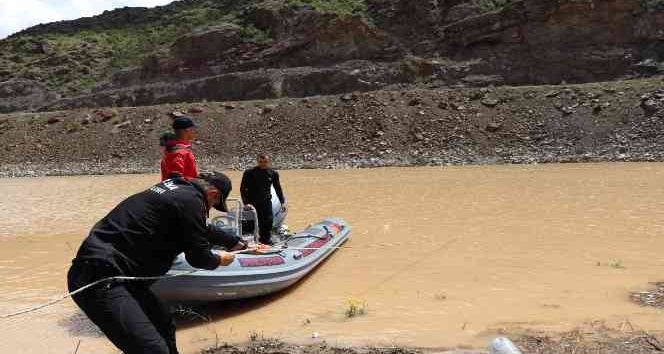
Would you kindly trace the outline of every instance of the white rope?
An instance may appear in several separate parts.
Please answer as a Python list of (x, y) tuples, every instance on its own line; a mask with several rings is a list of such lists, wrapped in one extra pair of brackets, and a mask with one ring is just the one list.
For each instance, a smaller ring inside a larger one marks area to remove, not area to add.
[(0, 319), (5, 319), (37, 311), (44, 308), (51, 306), (100, 284), (112, 281), (154, 281), (164, 279), (177, 277), (192, 274), (200, 270), (193, 270), (186, 272), (177, 274), (161, 276), (145, 277), (116, 276), (104, 278), (84, 286), (76, 290), (63, 295), (46, 303), (20, 310), (16, 312), (2, 315), (0, 315)]
[[(50, 301), (33, 307), (27, 308), (11, 313), (0, 315), (0, 319), (5, 319), (37, 311), (56, 304), (66, 299), (83, 292), (97, 285), (113, 281), (154, 281), (178, 277), (192, 274), (201, 271), (199, 270), (192, 270), (190, 271), (176, 274), (160, 276), (146, 277), (116, 276), (104, 278), (84, 286), (74, 291), (70, 292)], [(349, 246), (339, 246), (335, 247), (307, 248), (295, 248), (291, 247), (285, 248), (274, 248), (258, 249), (254, 248), (236, 251), (229, 253), (236, 254), (241, 254), (255, 252), (259, 255), (263, 252), (293, 250), (303, 251), (304, 250), (336, 249), (349, 248), (353, 248)]]
[[(63, 295), (46, 303), (7, 314), (0, 315), (0, 319), (5, 319), (33, 312), (49, 307), (75, 295), (85, 291), (97, 285), (112, 281), (154, 281), (178, 277), (192, 274), (201, 271), (199, 270), (192, 270), (190, 271), (176, 274), (160, 276), (144, 277), (116, 276), (104, 278), (84, 286), (76, 290)], [(240, 254), (254, 251), (257, 249), (253, 248), (252, 249), (248, 249), (231, 252), (233, 254)]]

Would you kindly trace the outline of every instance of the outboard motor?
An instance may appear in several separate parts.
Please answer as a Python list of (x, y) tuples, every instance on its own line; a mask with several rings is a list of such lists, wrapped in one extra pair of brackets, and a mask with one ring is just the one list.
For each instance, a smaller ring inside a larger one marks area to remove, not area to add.
[(241, 220), (242, 230), (242, 236), (253, 235), (257, 233), (257, 229), (258, 221), (256, 218), (256, 212), (253, 210), (243, 210), (241, 214), (242, 214)]
[[(211, 222), (215, 228), (226, 233), (238, 236), (249, 242), (258, 240), (258, 224), (257, 215), (255, 209), (245, 210), (244, 204), (238, 199), (230, 199), (227, 201), (237, 203), (237, 207), (231, 209), (226, 215), (215, 217)], [(282, 224), (288, 212), (281, 212), (281, 205), (273, 187), (272, 190), (272, 207), (274, 215), (273, 230), (280, 235), (284, 235), (289, 232), (288, 227)]]
[(288, 227), (283, 224), (287, 216), (288, 211), (282, 212), (281, 209), (281, 204), (279, 199), (274, 188), (275, 187), (271, 187), (271, 196), (273, 216), (273, 230), (282, 235), (288, 233)]
[(245, 210), (243, 203), (238, 199), (228, 199), (228, 201), (237, 203), (237, 206), (224, 215), (215, 217), (211, 222), (214, 228), (232, 235), (235, 235), (242, 238), (246, 241), (253, 241), (257, 240), (257, 217), (255, 209)]

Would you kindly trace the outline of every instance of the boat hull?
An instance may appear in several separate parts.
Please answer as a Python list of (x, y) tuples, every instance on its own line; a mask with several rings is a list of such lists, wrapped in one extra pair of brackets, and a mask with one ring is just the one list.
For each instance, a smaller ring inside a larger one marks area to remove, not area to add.
[[(154, 284), (153, 289), (158, 296), (169, 302), (196, 303), (248, 298), (262, 296), (282, 290), (296, 283), (312, 271), (350, 237), (351, 228), (343, 219), (331, 218), (311, 226), (286, 240), (286, 248), (267, 254), (243, 254), (236, 256), (236, 260), (229, 266), (210, 271), (201, 270), (195, 273), (164, 279)], [(169, 274), (174, 275), (185, 273), (195, 269), (188, 264), (181, 254), (176, 260)]]

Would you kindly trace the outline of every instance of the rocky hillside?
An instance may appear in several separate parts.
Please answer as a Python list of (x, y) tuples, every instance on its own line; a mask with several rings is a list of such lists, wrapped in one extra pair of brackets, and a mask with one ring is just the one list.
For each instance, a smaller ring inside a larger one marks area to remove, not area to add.
[(574, 83), (653, 76), (664, 71), (664, 2), (659, 0), (384, 0), (184, 0), (154, 9), (128, 8), (108, 12), (96, 17), (37, 26), (0, 41), (0, 112), (68, 109), (86, 107), (140, 106), (181, 102), (266, 99), (284, 97), (303, 97), (395, 88), (484, 87), (494, 85)]
[(404, 165), (624, 161), (664, 161), (664, 77), (647, 79), (561, 86), (532, 86), (485, 88), (387, 90), (296, 99), (286, 98), (267, 100), (167, 105), (144, 107), (89, 109), (43, 113), (0, 115), (0, 146), (4, 149), (0, 163), (0, 176), (146, 172), (158, 172), (158, 136), (168, 129), (176, 112), (191, 114), (201, 126), (195, 148), (202, 169), (239, 169), (253, 163), (256, 152), (267, 152), (274, 156), (278, 168), (337, 168)]

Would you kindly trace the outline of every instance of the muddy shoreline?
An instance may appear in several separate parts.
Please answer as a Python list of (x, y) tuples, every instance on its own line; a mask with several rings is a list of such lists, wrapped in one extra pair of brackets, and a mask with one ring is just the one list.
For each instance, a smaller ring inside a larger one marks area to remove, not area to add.
[[(618, 329), (605, 326), (602, 322), (595, 322), (583, 328), (579, 328), (569, 332), (557, 333), (532, 332), (515, 334), (511, 337), (514, 343), (523, 353), (534, 354), (594, 354), (598, 353), (607, 354), (643, 354), (664, 351), (664, 344), (660, 343), (661, 336), (644, 331), (635, 330), (629, 322), (625, 322), (623, 327)], [(412, 348), (395, 346), (383, 347), (342, 347), (331, 345), (323, 341), (314, 344), (300, 345), (286, 343), (276, 339), (254, 338), (247, 343), (239, 345), (219, 344), (212, 348), (204, 350), (201, 354), (345, 354), (487, 354), (491, 351), (486, 348)]]
[(0, 158), (0, 176), (25, 176), (148, 173), (158, 171), (158, 135), (168, 130), (174, 115), (185, 114), (192, 116), (200, 126), (195, 148), (201, 169), (237, 170), (251, 165), (256, 152), (266, 152), (274, 156), (276, 166), (281, 169), (322, 168), (360, 168), (364, 167), (487, 164), (512, 164), (627, 161), (664, 161), (664, 81), (662, 77), (648, 79), (576, 85), (473, 88), (410, 88), (298, 99), (288, 98), (270, 100), (231, 102), (207, 102), (145, 107), (87, 109), (56, 112), (0, 115), (0, 145), (4, 151)]
[[(282, 161), (277, 163), (276, 167), (281, 170), (320, 169), (351, 169), (397, 167), (435, 167), (468, 166), (509, 165), (564, 164), (587, 163), (622, 162), (663, 162), (664, 159), (655, 159), (648, 157), (592, 156), (564, 156), (539, 160), (528, 156), (527, 161), (521, 160), (507, 162), (493, 159), (488, 159), (469, 161), (456, 161), (452, 162), (437, 158), (426, 160), (392, 159), (380, 159), (341, 161), (343, 160), (323, 160), (313, 163), (305, 161), (295, 162), (291, 160), (287, 162)], [(81, 163), (71, 162), (63, 164), (46, 164), (6, 165), (0, 166), (0, 178), (41, 177), (99, 176), (110, 175), (159, 174), (159, 168), (156, 163), (140, 162), (112, 163)], [(244, 159), (248, 162), (230, 166), (225, 164), (210, 162), (202, 164), (204, 170), (239, 171), (252, 167), (253, 156), (248, 156)], [(284, 158), (278, 157), (277, 162)]]

